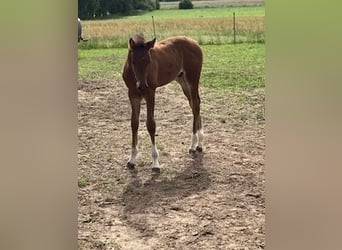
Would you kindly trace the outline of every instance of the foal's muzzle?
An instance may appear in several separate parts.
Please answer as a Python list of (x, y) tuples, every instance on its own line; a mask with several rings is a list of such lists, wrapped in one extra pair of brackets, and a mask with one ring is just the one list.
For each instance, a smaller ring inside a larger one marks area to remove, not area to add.
[(148, 85), (144, 83), (138, 82), (137, 83), (137, 88), (138, 92), (144, 92), (148, 87)]

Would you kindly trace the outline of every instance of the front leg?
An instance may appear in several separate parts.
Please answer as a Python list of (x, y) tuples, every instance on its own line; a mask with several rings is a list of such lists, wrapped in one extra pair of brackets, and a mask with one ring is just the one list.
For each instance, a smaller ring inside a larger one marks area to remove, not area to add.
[(159, 157), (159, 153), (156, 145), (155, 138), (156, 124), (154, 118), (154, 114), (155, 96), (155, 92), (151, 89), (147, 95), (146, 95), (147, 115), (147, 119), (146, 124), (148, 131), (150, 135), (152, 146), (152, 171), (160, 172)]
[(134, 98), (130, 96), (130, 100), (132, 112), (131, 115), (131, 120), (132, 140), (132, 144), (130, 157), (127, 163), (127, 168), (132, 169), (135, 167), (135, 159), (138, 152), (137, 148), (138, 136), (139, 121), (141, 102), (141, 98)]

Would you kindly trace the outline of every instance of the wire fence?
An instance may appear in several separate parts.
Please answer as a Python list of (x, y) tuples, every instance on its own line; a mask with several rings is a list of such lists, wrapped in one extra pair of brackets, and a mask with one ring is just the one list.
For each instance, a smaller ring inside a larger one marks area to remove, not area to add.
[(135, 33), (144, 33), (147, 40), (155, 37), (159, 40), (178, 35), (183, 35), (191, 37), (199, 42), (201, 45), (216, 44), (259, 43), (265, 43), (264, 16), (239, 16), (234, 12), (231, 16), (214, 18), (210, 17), (185, 18), (159, 19), (152, 16), (152, 23), (150, 19), (117, 19), (90, 21), (83, 21), (83, 34), (89, 41), (78, 46), (81, 48), (102, 48), (127, 47), (128, 38)]

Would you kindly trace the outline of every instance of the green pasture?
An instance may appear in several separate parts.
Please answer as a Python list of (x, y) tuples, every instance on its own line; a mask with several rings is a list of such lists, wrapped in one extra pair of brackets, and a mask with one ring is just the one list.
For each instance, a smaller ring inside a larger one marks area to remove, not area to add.
[(95, 20), (83, 21), (83, 36), (89, 39), (89, 42), (79, 44), (79, 48), (85, 49), (127, 47), (128, 38), (134, 34), (142, 32), (149, 38), (154, 35), (152, 20), (154, 16), (155, 30), (158, 41), (171, 36), (184, 35), (191, 37), (196, 40), (202, 45), (217, 44), (217, 45), (230, 43), (234, 43), (233, 20), (233, 12), (235, 12), (236, 31), (235, 35), (237, 43), (265, 43), (265, 37), (264, 26), (265, 6), (256, 6), (254, 7), (233, 7), (211, 8), (202, 8), (187, 10), (170, 9), (158, 10), (147, 12), (141, 12), (127, 16), (113, 16), (104, 20)]
[(265, 16), (265, 6), (252, 6), (250, 7), (225, 7), (217, 8), (219, 7), (211, 8), (197, 8), (185, 10), (173, 9), (165, 9), (157, 10), (146, 12), (137, 12), (131, 15), (127, 16), (114, 16), (114, 18), (131, 19), (143, 19), (141, 20), (151, 19), (151, 15), (156, 19), (154, 20), (161, 19), (186, 18), (212, 18), (225, 17), (232, 16), (234, 11), (237, 16)]
[[(248, 90), (256, 88), (261, 88), (265, 86), (265, 76), (264, 72), (265, 56), (265, 45), (256, 43), (254, 44), (247, 43), (243, 44), (207, 45), (202, 47), (204, 55), (204, 60), (201, 78), (201, 86), (214, 91), (219, 91), (236, 88)], [(79, 70), (79, 79), (108, 79), (117, 81), (118, 84), (123, 83), (121, 76), (123, 65), (127, 56), (127, 49), (121, 48), (106, 49), (79, 50), (78, 60)]]
[[(257, 7), (236, 7), (214, 8), (204, 8), (188, 10), (167, 9), (141, 13), (137, 15), (129, 16), (107, 21), (89, 21), (85, 22), (89, 32), (93, 30), (94, 37), (84, 43), (79, 43), (78, 50), (79, 79), (110, 79), (123, 84), (121, 75), (123, 66), (127, 55), (127, 43), (130, 33), (139, 27), (140, 23), (149, 23), (148, 27), (151, 29), (150, 19), (152, 14), (155, 18), (159, 39), (174, 35), (172, 32), (181, 32), (182, 27), (188, 25), (192, 30), (183, 30), (182, 35), (187, 35), (199, 41), (204, 55), (204, 61), (201, 78), (201, 86), (210, 90), (219, 91), (237, 88), (247, 90), (265, 87), (265, 79), (264, 67), (265, 61), (265, 49), (263, 25), (263, 17), (265, 13), (265, 6)], [(228, 27), (220, 21), (223, 17), (231, 15), (233, 11), (239, 16), (245, 16), (238, 23), (240, 29), (237, 35), (238, 44), (233, 44), (231, 31), (227, 31)], [(255, 21), (259, 22), (260, 27), (255, 31), (248, 28), (256, 26)], [(117, 37), (114, 33), (119, 30), (128, 31), (127, 35), (119, 32)], [(199, 20), (216, 20), (222, 18), (218, 21), (205, 23)], [(147, 32), (150, 38), (152, 31)], [(185, 18), (190, 19), (184, 23)]]

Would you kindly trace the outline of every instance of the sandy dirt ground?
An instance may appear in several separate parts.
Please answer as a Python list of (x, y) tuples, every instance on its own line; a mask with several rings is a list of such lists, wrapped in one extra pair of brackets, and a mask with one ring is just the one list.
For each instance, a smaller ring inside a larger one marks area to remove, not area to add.
[(151, 143), (145, 124), (147, 107), (143, 104), (140, 120), (137, 165), (134, 171), (125, 168), (129, 156), (131, 142), (130, 119), (130, 109), (126, 87), (122, 81), (90, 80), (79, 80), (78, 85), (78, 128), (79, 144), (78, 157), (79, 161), (78, 226), (78, 235), (79, 249), (147, 249), (263, 249), (265, 245), (265, 171), (264, 162), (265, 152), (264, 88), (247, 91), (238, 90), (222, 93), (201, 89), (201, 112), (205, 136), (203, 141), (204, 151), (195, 155), (189, 155), (188, 150), (191, 138), (192, 116), (188, 103), (179, 86), (174, 82), (157, 90), (155, 118), (157, 125), (157, 142), (162, 170), (159, 175), (153, 174), (150, 168), (151, 160)]

